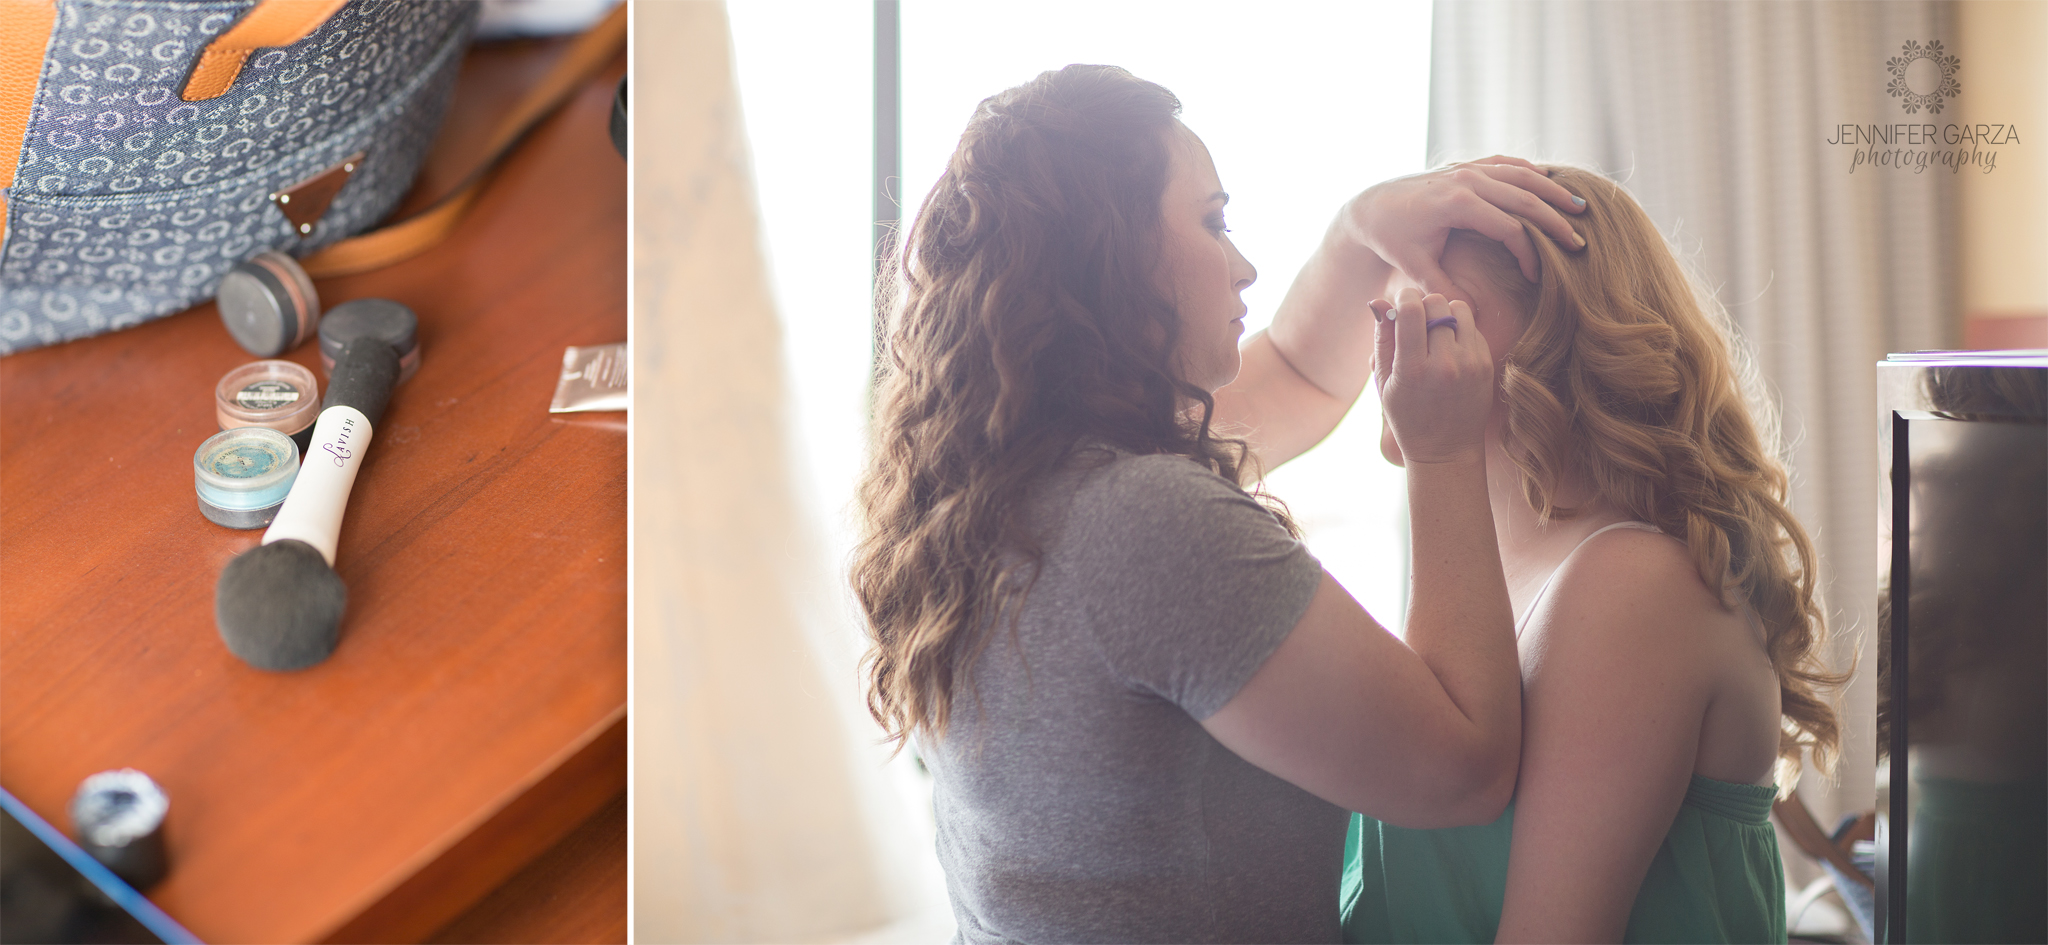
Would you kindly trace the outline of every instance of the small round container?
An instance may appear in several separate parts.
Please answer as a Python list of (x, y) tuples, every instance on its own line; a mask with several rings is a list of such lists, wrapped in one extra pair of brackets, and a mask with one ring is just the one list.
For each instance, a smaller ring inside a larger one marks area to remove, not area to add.
[(260, 358), (271, 358), (294, 348), (313, 337), (321, 317), (320, 302), (311, 280), (293, 257), (274, 250), (265, 251), (235, 267), (224, 276), (217, 291), (217, 307), (229, 334), (248, 352)]
[(322, 321), (319, 332), (323, 373), (330, 377), (347, 339), (366, 336), (380, 337), (390, 343), (399, 355), (398, 383), (403, 383), (416, 373), (420, 361), (416, 333), (417, 319), (413, 312), (402, 304), (388, 299), (366, 298), (349, 301), (335, 307)]
[(145, 890), (162, 880), (170, 868), (162, 830), (169, 804), (168, 797), (149, 776), (132, 768), (99, 772), (85, 779), (74, 794), (69, 810), (80, 846), (137, 890)]
[(320, 411), (318, 384), (312, 372), (301, 365), (284, 360), (263, 360), (240, 366), (226, 373), (216, 385), (216, 416), (219, 429), (224, 431), (244, 427), (262, 427), (276, 430), (293, 438), (302, 456), (309, 447), (313, 427)]
[(208, 520), (230, 528), (253, 529), (268, 526), (291, 489), (300, 468), (300, 453), (296, 443), (288, 436), (266, 427), (249, 426), (226, 430), (207, 439), (194, 454), (195, 487), (199, 509)]

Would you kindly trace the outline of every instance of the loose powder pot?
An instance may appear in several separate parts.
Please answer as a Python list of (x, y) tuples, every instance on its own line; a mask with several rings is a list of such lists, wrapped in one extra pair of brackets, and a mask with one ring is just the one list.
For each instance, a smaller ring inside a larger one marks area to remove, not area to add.
[(265, 427), (285, 434), (295, 441), (302, 455), (309, 448), (311, 433), (320, 409), (318, 383), (310, 370), (294, 362), (279, 360), (263, 360), (242, 365), (227, 372), (216, 385), (216, 417), (218, 426), (222, 431), (244, 427)]
[(216, 295), (217, 309), (229, 334), (248, 352), (260, 358), (270, 358), (290, 350), (313, 337), (321, 316), (320, 302), (311, 279), (291, 256), (274, 250), (261, 253), (235, 267), (223, 276)]
[(300, 453), (293, 439), (268, 427), (248, 426), (227, 430), (208, 438), (194, 454), (195, 489), (201, 514), (217, 524), (240, 530), (267, 527), (290, 491), (300, 469)]

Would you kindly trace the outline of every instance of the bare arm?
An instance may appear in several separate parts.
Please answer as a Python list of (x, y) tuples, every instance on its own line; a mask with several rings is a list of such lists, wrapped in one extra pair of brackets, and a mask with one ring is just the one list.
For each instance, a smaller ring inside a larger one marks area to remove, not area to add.
[(1317, 249), (1290, 286), (1268, 331), (1257, 333), (1244, 343), (1238, 380), (1216, 393), (1218, 421), (1248, 434), (1264, 468), (1271, 469), (1306, 451), (1327, 436), (1350, 408), (1372, 373), (1373, 318), (1367, 303), (1383, 295), (1396, 268), (1415, 277), (1425, 290), (1458, 300), (1462, 295), (1437, 264), (1451, 229), (1471, 229), (1499, 239), (1523, 261), (1525, 276), (1535, 278), (1535, 253), (1527, 234), (1509, 214), (1524, 215), (1557, 239), (1573, 240), (1572, 230), (1558, 210), (1580, 211), (1571, 194), (1521, 159), (1499, 156), (1384, 182), (1354, 197), (1340, 210)]
[(1394, 268), (1363, 247), (1348, 245), (1335, 225), (1292, 283), (1269, 329), (1253, 334), (1241, 347), (1241, 369), (1235, 381), (1215, 394), (1218, 420), (1248, 434), (1265, 469), (1271, 469), (1314, 447), (1343, 419), (1371, 375), (1374, 319), (1368, 301), (1385, 295)]
[[(1327, 575), (1305, 614), (1285, 641), (1231, 701), (1202, 723), (1219, 741), (1253, 763), (1340, 806), (1405, 826), (1428, 827), (1483, 823), (1496, 818), (1512, 793), (1520, 743), (1521, 701), (1510, 611), (1486, 492), (1483, 428), (1492, 393), (1492, 362), (1466, 305), (1409, 291), (1394, 321), (1379, 328), (1393, 357), (1386, 395), (1390, 417), (1407, 453), (1415, 555), (1415, 604), (1410, 615), (1406, 645), (1385, 632)], [(1457, 328), (1424, 329), (1427, 317), (1454, 316)]]
[(1718, 608), (1690, 570), (1690, 560), (1667, 538), (1637, 531), (1600, 536), (1568, 565), (1598, 579), (1575, 581), (1565, 573), (1525, 632), (1525, 741), (1502, 919), (1496, 938), (1502, 942), (1621, 941), (1637, 893), (1688, 789), (1710, 692), (1704, 667), (1714, 662), (1685, 617)]

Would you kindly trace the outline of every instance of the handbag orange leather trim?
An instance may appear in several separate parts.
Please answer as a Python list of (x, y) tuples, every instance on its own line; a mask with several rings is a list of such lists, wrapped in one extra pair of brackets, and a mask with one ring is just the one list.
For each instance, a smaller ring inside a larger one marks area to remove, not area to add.
[(348, 0), (264, 0), (250, 10), (227, 31), (214, 38), (202, 52), (181, 92), (181, 99), (188, 102), (212, 99), (225, 93), (237, 78), (249, 54), (256, 49), (289, 46), (310, 34), (344, 6)]
[[(56, 15), (56, 0), (0, 0), (0, 192), (12, 185), (18, 160)], [(180, 96), (187, 101), (210, 99), (225, 93), (237, 78), (248, 54), (256, 49), (290, 45), (310, 34), (346, 4), (347, 0), (264, 0), (205, 48)], [(6, 198), (0, 193), (0, 240), (5, 237)]]
[[(0, 0), (0, 192), (12, 185), (47, 47), (56, 16), (55, 0)], [(7, 205), (4, 193), (0, 193), (0, 240), (4, 240)]]

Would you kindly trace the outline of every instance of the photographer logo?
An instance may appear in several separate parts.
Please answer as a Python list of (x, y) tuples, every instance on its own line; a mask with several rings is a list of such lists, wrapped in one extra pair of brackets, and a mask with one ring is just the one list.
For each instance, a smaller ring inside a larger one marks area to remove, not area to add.
[[(1986, 175), (1996, 170), (2001, 148), (2017, 147), (2023, 142), (2017, 124), (1979, 121), (1938, 123), (1926, 121), (1872, 123), (1838, 122), (1829, 127), (1825, 145), (1848, 150), (1848, 171), (1902, 171), (1920, 175), (1933, 168), (1955, 174), (1968, 170)], [(1949, 53), (1940, 39), (1923, 43), (1908, 39), (1884, 65), (1890, 78), (1885, 88), (1907, 115), (1917, 115), (1924, 109), (1930, 116), (1939, 114), (1963, 91), (1956, 77), (1961, 67), (1960, 58)]]
[(1923, 107), (1931, 114), (1940, 114), (1944, 105), (1944, 99), (1955, 97), (1962, 89), (1954, 76), (1961, 65), (1957, 56), (1946, 54), (1940, 40), (1934, 40), (1924, 45), (1910, 40), (1903, 44), (1901, 54), (1888, 60), (1886, 67), (1892, 78), (1887, 87), (1887, 93), (1900, 100), (1906, 114), (1917, 114)]

